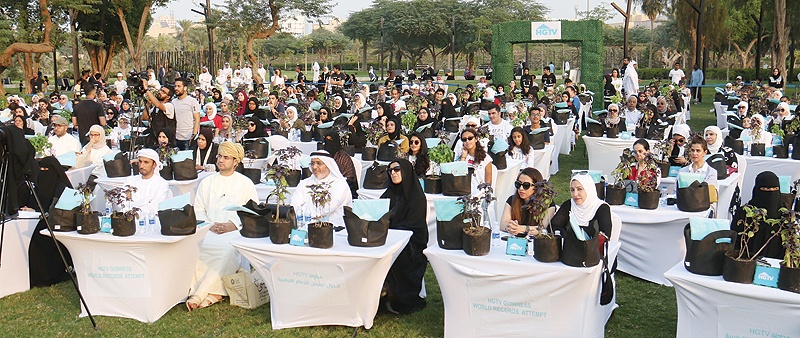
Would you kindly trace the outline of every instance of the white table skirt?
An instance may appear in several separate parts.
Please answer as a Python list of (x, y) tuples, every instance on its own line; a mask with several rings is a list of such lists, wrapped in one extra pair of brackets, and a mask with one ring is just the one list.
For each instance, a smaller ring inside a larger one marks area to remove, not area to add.
[(557, 161), (558, 154), (570, 155), (572, 147), (572, 137), (574, 137), (573, 127), (575, 119), (570, 117), (565, 125), (558, 125), (554, 124), (554, 134), (551, 138), (551, 144), (554, 144), (556, 150), (554, 153), (555, 161)]
[[(82, 235), (75, 232), (58, 233), (56, 237), (67, 247), (72, 257), (80, 289), (89, 308), (93, 315), (99, 315), (129, 318), (144, 322), (155, 322), (175, 305), (185, 300), (189, 289), (199, 256), (199, 248), (210, 226), (198, 227), (196, 234), (188, 236), (163, 236), (158, 233), (139, 234), (127, 237), (118, 237), (104, 233)], [(81, 317), (88, 316), (81, 303)], [(47, 230), (41, 232), (47, 235)]]
[[(124, 186), (124, 183), (127, 177), (117, 177), (115, 178), (99, 178), (94, 181), (98, 184), (97, 185), (94, 191), (95, 198), (91, 204), (94, 211), (104, 211), (106, 203), (104, 188), (106, 190)], [(168, 180), (169, 187), (173, 197), (179, 196), (190, 192), (190, 202), (194, 204), (197, 189), (201, 180), (216, 173), (201, 171), (198, 175), (198, 179), (181, 181), (173, 180)]]
[[(737, 186), (741, 187), (744, 175), (741, 173), (734, 173), (727, 178), (717, 182), (719, 183), (718, 190), (718, 195), (717, 212), (714, 218), (723, 219), (731, 219), (731, 216), (728, 211), (732, 197)], [(661, 186), (666, 186), (669, 193), (674, 194), (676, 190), (676, 178), (674, 177), (661, 178)]]
[(265, 280), (269, 291), (272, 329), (310, 326), (337, 325), (371, 328), (378, 308), (381, 289), (389, 268), (410, 239), (411, 231), (390, 230), (385, 246), (368, 248), (348, 246), (346, 235), (334, 233), (334, 246), (329, 249), (322, 249), (284, 245), (274, 245), (269, 240), (242, 238), (236, 239), (230, 242), (255, 268)]
[(66, 174), (69, 180), (73, 187), (73, 188), (77, 188), (78, 184), (85, 184), (88, 180), (88, 179), (92, 172), (96, 167), (98, 165), (93, 164), (82, 168), (72, 168), (66, 171)]
[(2, 261), (0, 267), (0, 298), (16, 293), (26, 291), (30, 289), (29, 269), (29, 260), (28, 258), (29, 246), (33, 232), (39, 220), (37, 219), (16, 219), (14, 220), (8, 220), (5, 224), (3, 243)]
[(685, 270), (681, 261), (664, 274), (674, 285), (677, 298), (678, 314), (677, 337), (793, 337), (800, 336), (800, 302), (800, 294), (762, 286), (741, 284), (724, 281), (721, 276), (706, 276), (693, 274)]
[(748, 203), (752, 196), (752, 191), (755, 181), (756, 176), (760, 173), (766, 171), (771, 171), (780, 176), (787, 175), (792, 177), (792, 182), (800, 178), (800, 160), (772, 158), (758, 156), (744, 156), (747, 162), (747, 167), (742, 182), (741, 197), (742, 205)]
[(618, 269), (637, 277), (654, 283), (671, 286), (668, 280), (662, 275), (675, 264), (684, 260), (686, 250), (683, 233), (683, 229), (688, 222), (689, 217), (707, 217), (709, 211), (692, 213), (679, 211), (676, 206), (662, 206), (654, 210), (645, 210), (623, 205), (619, 206), (612, 206), (612, 211), (622, 219), (622, 225), (620, 235), (620, 241), (626, 244), (621, 248), (619, 256)]
[(301, 150), (303, 154), (308, 155), (317, 150), (317, 142), (313, 141), (311, 142), (290, 142), (290, 146), (294, 146)]
[[(631, 148), (636, 139), (636, 137), (628, 140), (624, 140), (620, 138), (592, 137), (584, 135), (583, 139), (585, 143), (588, 156), (588, 164), (589, 170), (600, 170), (607, 178), (620, 162), (620, 157), (624, 149)], [(656, 141), (648, 140), (652, 148)]]
[[(489, 255), (478, 257), (468, 256), (461, 250), (444, 250), (436, 246), (429, 247), (423, 251), (428, 258), (439, 282), (445, 309), (444, 337), (477, 337), (481, 336), (502, 337), (604, 337), (605, 325), (613, 310), (617, 307), (615, 299), (606, 306), (599, 305), (602, 264), (589, 268), (569, 267), (561, 263), (541, 263), (528, 256), (505, 256), (505, 241), (502, 246), (492, 246)], [(619, 248), (619, 242), (612, 242), (612, 257)]]

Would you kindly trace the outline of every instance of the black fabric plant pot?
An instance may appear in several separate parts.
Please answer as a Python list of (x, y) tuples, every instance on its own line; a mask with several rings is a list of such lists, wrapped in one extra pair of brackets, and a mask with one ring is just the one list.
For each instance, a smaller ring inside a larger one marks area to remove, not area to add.
[(253, 158), (260, 159), (267, 158), (269, 154), (269, 142), (264, 138), (259, 138), (261, 139), (248, 141), (244, 142), (244, 148), (245, 152), (251, 151)]
[(781, 193), (781, 197), (782, 207), (784, 207), (790, 210), (792, 210), (795, 195), (792, 193)]
[(159, 172), (160, 176), (166, 180), (173, 180), (173, 172), (172, 167), (168, 166), (164, 166)]
[(763, 143), (754, 143), (750, 145), (750, 155), (753, 156), (765, 156), (765, 144)]
[(645, 138), (647, 135), (647, 128), (636, 127), (634, 132), (634, 136), (637, 138)]
[(605, 200), (605, 182), (603, 181), (600, 182), (595, 184), (597, 195), (601, 200)]
[(607, 138), (617, 138), (619, 134), (622, 123), (606, 127), (606, 134)]
[(388, 212), (377, 221), (369, 221), (361, 219), (352, 212), (352, 207), (344, 206), (344, 222), (347, 230), (348, 242), (351, 246), (360, 247), (377, 247), (385, 244), (390, 224), (391, 212)]
[(569, 116), (569, 112), (568, 110), (566, 111), (557, 111), (553, 113), (553, 118), (554, 122), (558, 125), (564, 125), (568, 122)]
[(374, 161), (373, 165), (367, 168), (363, 181), (362, 185), (364, 189), (384, 189), (388, 187), (387, 165), (381, 165)]
[(464, 218), (463, 214), (459, 214), (449, 221), (441, 221), (437, 220), (437, 241), (439, 248), (447, 250), (461, 250), (463, 247), (463, 234)]
[(313, 138), (313, 131), (311, 131), (301, 130), (300, 133), (301, 142), (312, 142)]
[(271, 242), (274, 244), (288, 244), (290, 240), (290, 236), (291, 232), (295, 227), (293, 223), (290, 219), (284, 218), (280, 218), (277, 220), (274, 219), (274, 214), (267, 217), (269, 237)]
[[(700, 182), (695, 181), (687, 187), (677, 189), (677, 208), (682, 211), (689, 212), (698, 212), (708, 210), (710, 207), (709, 188), (707, 182), (698, 183)], [(639, 198), (641, 202), (641, 194)]]
[(484, 256), (489, 253), (491, 245), (491, 230), (486, 227), (479, 227), (471, 229), (467, 226), (462, 229), (463, 238), (462, 241), (464, 251), (467, 255), (474, 256)]
[(76, 216), (76, 229), (79, 234), (92, 234), (96, 233), (100, 231), (99, 212), (94, 212), (87, 214), (85, 214), (78, 212)]
[(286, 176), (285, 177), (287, 184), (288, 187), (296, 187), (298, 186), (301, 179), (301, 171), (299, 170), (290, 170)]
[(773, 153), (774, 157), (779, 158), (784, 158), (784, 159), (788, 158), (788, 150), (786, 146), (782, 145), (775, 145), (771, 148), (773, 148)]
[[(241, 223), (240, 233), (243, 237), (250, 238), (264, 238), (270, 236), (270, 227), (267, 219), (273, 216), (268, 213), (265, 215), (255, 215), (241, 211), (237, 211), (237, 215), (239, 216)], [(256, 210), (252, 210), (257, 212)]]
[(442, 190), (441, 177), (434, 177), (426, 176), (423, 180), (424, 192), (427, 194), (441, 194)]
[(310, 169), (306, 167), (305, 167), (301, 169), (301, 180), (307, 178), (311, 177), (312, 173)]
[(120, 214), (118, 217), (112, 214), (111, 219), (111, 231), (112, 235), (124, 237), (134, 235), (136, 231), (136, 219), (132, 217), (129, 221), (124, 215)]
[[(791, 158), (796, 160), (800, 160), (800, 137), (795, 137), (793, 141), (793, 150), (791, 156)], [(794, 151), (794, 149), (796, 149), (799, 151)], [(796, 118), (800, 118), (800, 117), (796, 117)]]
[(602, 124), (598, 123), (588, 123), (587, 126), (587, 136), (594, 137), (602, 137), (604, 133), (604, 127)]
[(601, 257), (599, 250), (599, 244), (597, 238), (591, 238), (585, 241), (578, 240), (571, 227), (565, 227), (566, 235), (562, 231), (563, 239), (563, 248), (559, 259), (566, 265), (576, 267), (591, 267), (599, 264)]
[(134, 176), (140, 174), (139, 167), (139, 166), (138, 162), (131, 164), (132, 171)]
[(794, 204), (794, 208), (792, 209), (796, 212), (800, 212), (800, 199), (795, 199)]
[(324, 150), (324, 143), (322, 142), (317, 142), (317, 150)]
[(744, 148), (743, 141), (737, 139), (732, 137), (729, 134), (729, 136), (725, 138), (723, 142), (725, 146), (730, 148), (736, 153), (740, 155), (744, 154)]
[(446, 196), (458, 196), (469, 195), (471, 192), (471, 173), (463, 176), (455, 176), (451, 174), (442, 174), (441, 177), (442, 190), (442, 194)]
[(48, 215), (49, 221), (54, 231), (61, 232), (68, 232), (76, 230), (76, 216), (79, 211), (79, 206), (71, 210), (63, 210), (55, 208), (58, 198), (54, 198), (52, 204), (49, 209)]
[(377, 160), (389, 162), (397, 159), (397, 145), (392, 141), (386, 141), (379, 146), (377, 152)]
[(490, 151), (488, 153), (492, 159), (492, 162), (498, 170), (503, 170), (507, 168), (507, 159), (505, 155), (506, 155), (507, 151), (501, 151), (500, 153), (496, 154)]
[(377, 150), (377, 148), (373, 147), (364, 147), (361, 153), (361, 157), (362, 161), (372, 161), (376, 160)]
[(310, 247), (325, 249), (333, 247), (333, 224), (326, 222), (320, 222), (318, 223), (314, 223), (308, 226), (308, 242)]
[(247, 177), (251, 179), (251, 180), (254, 184), (258, 184), (261, 183), (262, 173), (260, 169), (256, 168), (243, 168), (242, 170), (242, 174)]
[(670, 165), (668, 161), (664, 162), (656, 162), (661, 172), (661, 178), (665, 178), (669, 177), (669, 173)]
[(529, 143), (530, 143), (532, 148), (536, 150), (544, 149), (545, 145), (544, 139), (545, 141), (544, 133), (542, 132), (543, 133), (533, 134), (528, 133)]
[(459, 124), (460, 120), (445, 120), (444, 125), (444, 127), (445, 131), (450, 132), (458, 132), (459, 128)]
[(606, 186), (605, 193), (605, 200), (607, 204), (612, 205), (623, 205), (626, 197), (627, 189), (623, 187), (621, 188), (614, 187), (614, 186), (610, 184)]
[(348, 144), (342, 148), (345, 152), (346, 153), (351, 157), (355, 155), (355, 146), (353, 145)]
[(756, 260), (737, 260), (733, 257), (739, 256), (737, 250), (732, 250), (725, 253), (723, 269), (722, 275), (724, 280), (731, 282), (746, 284), (752, 284), (754, 277), (756, 264)]
[(652, 210), (657, 208), (659, 204), (660, 192), (658, 191), (649, 192), (645, 192), (639, 191), (638, 194), (638, 208)]
[(182, 209), (160, 210), (158, 211), (158, 215), (161, 227), (161, 234), (165, 236), (186, 236), (196, 233), (197, 225), (197, 220), (193, 205), (186, 204)]
[(131, 151), (131, 140), (129, 139), (122, 139), (124, 140), (120, 140), (119, 147), (119, 149), (123, 152)]
[(104, 161), (104, 167), (109, 178), (124, 177), (130, 176), (132, 171), (130, 162), (125, 155), (121, 158), (118, 158), (111, 161)]
[[(707, 235), (701, 240), (691, 240), (691, 228), (688, 223), (684, 229), (684, 237), (686, 245), (686, 252), (684, 262), (685, 268), (691, 273), (710, 276), (717, 276), (722, 275), (723, 271), (724, 258), (725, 252), (733, 249), (736, 233), (730, 230), (718, 230)], [(728, 243), (719, 243), (715, 242), (720, 238), (728, 238), (732, 241)]]
[(800, 269), (796, 268), (790, 268), (781, 263), (779, 277), (777, 285), (779, 289), (796, 293), (800, 293)]
[(550, 237), (534, 236), (533, 243), (534, 257), (537, 261), (544, 262), (555, 262), (559, 261), (561, 249), (561, 236), (556, 236)]
[(186, 159), (179, 162), (175, 162), (172, 164), (173, 176), (176, 181), (184, 181), (197, 179), (198, 177), (197, 171), (195, 165), (195, 161), (191, 159)]

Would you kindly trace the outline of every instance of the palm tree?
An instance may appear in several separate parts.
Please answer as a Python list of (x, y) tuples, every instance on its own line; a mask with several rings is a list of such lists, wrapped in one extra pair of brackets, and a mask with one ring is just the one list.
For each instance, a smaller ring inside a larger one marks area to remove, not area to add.
[(650, 42), (648, 57), (648, 67), (652, 68), (653, 41), (654, 39), (654, 22), (658, 15), (664, 12), (667, 4), (665, 0), (638, 0), (641, 4), (641, 9), (644, 14), (649, 18), (651, 25), (650, 31), (651, 35)]
[(189, 35), (189, 31), (191, 27), (194, 23), (192, 20), (177, 20), (177, 31), (176, 36), (180, 39), (182, 47), (186, 48), (187, 41), (186, 41)]

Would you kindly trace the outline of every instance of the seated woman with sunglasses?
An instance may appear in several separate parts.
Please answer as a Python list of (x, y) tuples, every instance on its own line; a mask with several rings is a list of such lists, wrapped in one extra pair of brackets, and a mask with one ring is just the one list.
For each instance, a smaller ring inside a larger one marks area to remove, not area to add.
[(460, 139), (463, 143), (461, 154), (457, 153), (454, 160), (457, 161), (466, 161), (474, 169), (473, 176), (471, 180), (472, 194), (479, 193), (477, 188), (480, 184), (487, 183), (492, 184), (492, 175), (493, 165), (491, 165), (492, 159), (487, 153), (484, 147), (478, 138), (477, 130), (468, 128), (462, 131), (460, 135)]
[[(516, 193), (509, 197), (506, 202), (500, 224), (502, 230), (514, 235), (522, 237), (529, 235), (535, 235), (539, 234), (538, 224), (530, 224), (530, 213), (522, 208), (525, 203), (532, 197), (535, 191), (535, 184), (544, 180), (540, 172), (536, 168), (528, 167), (521, 171), (514, 183), (516, 189)], [(554, 202), (548, 209), (547, 214), (540, 222), (541, 226), (549, 223), (556, 211)]]
[(670, 147), (669, 160), (670, 166), (686, 166), (689, 162), (686, 157), (685, 147), (687, 139), (690, 134), (690, 127), (685, 124), (675, 124), (672, 129), (672, 137), (670, 140)]
[(430, 166), (430, 162), (428, 154), (428, 149), (426, 141), (420, 134), (415, 132), (409, 138), (410, 145), (407, 154), (407, 159), (412, 165), (417, 176), (421, 178), (430, 174), (432, 174), (432, 167)]
[(582, 229), (591, 238), (595, 238), (599, 231), (608, 236), (612, 233), (611, 210), (608, 204), (598, 198), (594, 182), (591, 176), (586, 174), (580, 174), (573, 177), (570, 182), (570, 192), (571, 198), (563, 203), (551, 220), (552, 229), (561, 231), (562, 235), (566, 234), (566, 229), (574, 224)]
[[(607, 116), (604, 120), (605, 128), (613, 128), (620, 124), (620, 122), (623, 122), (620, 116), (620, 110), (617, 104), (612, 103), (607, 107), (608, 112)], [(622, 129), (618, 129), (618, 131), (626, 131)]]

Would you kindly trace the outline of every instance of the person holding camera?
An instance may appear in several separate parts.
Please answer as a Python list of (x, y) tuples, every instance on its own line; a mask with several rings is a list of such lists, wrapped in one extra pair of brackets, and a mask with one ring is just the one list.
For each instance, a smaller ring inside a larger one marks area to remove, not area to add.
[[(164, 86), (157, 91), (155, 95), (149, 91), (145, 91), (144, 94), (148, 102), (149, 108), (143, 111), (142, 119), (150, 121), (149, 135), (146, 145), (150, 147), (154, 146), (157, 142), (157, 131), (167, 128), (174, 130), (176, 129), (175, 109), (172, 103), (168, 101), (173, 97), (173, 91), (170, 87)], [(148, 83), (147, 79), (141, 78), (142, 86), (147, 89)]]

